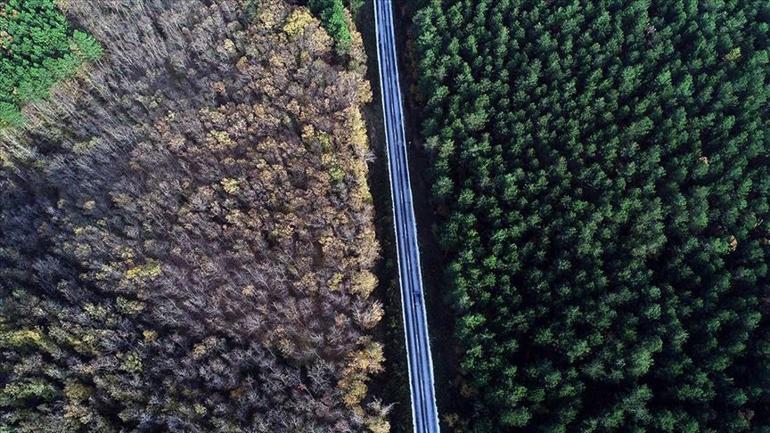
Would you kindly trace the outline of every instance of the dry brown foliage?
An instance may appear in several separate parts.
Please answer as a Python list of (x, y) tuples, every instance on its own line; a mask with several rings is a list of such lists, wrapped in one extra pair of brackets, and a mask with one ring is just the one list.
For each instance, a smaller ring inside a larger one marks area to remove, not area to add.
[[(28, 128), (1, 135), (3, 197), (8, 205), (0, 226), (6, 233), (0, 251), (3, 296), (14, 290), (21, 294), (3, 305), (3, 317), (14, 317), (0, 329), (40, 329), (51, 353), (44, 381), (56, 391), (34, 411), (19, 413), (1, 421), (27, 432), (44, 420), (49, 431), (259, 431), (386, 431), (385, 411), (365, 407), (368, 376), (381, 371), (382, 347), (366, 335), (382, 316), (381, 305), (369, 296), (377, 282), (370, 271), (379, 254), (373, 228), (371, 199), (366, 185), (368, 148), (360, 107), (371, 99), (371, 90), (363, 77), (360, 36), (354, 36), (355, 71), (337, 64), (330, 39), (313, 16), (281, 0), (252, 1), (149, 0), (140, 2), (65, 2), (70, 16), (103, 43), (106, 58), (85, 75), (56, 89), (51, 102), (27, 107)], [(44, 350), (43, 343), (3, 354), (2, 371), (14, 371), (7, 381), (22, 383), (40, 375), (40, 369), (18, 369)]]

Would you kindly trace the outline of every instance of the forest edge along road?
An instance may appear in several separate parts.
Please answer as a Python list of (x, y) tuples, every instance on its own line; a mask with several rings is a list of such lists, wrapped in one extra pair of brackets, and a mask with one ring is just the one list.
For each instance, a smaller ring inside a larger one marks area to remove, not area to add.
[(401, 92), (398, 71), (392, 7), (390, 0), (373, 0), (375, 5), (375, 17), (378, 59), (385, 130), (389, 176), (392, 200), (402, 306), (407, 356), (414, 433), (439, 433), (439, 422), (435, 396), (434, 377), (425, 304), (423, 296), (419, 249), (408, 164)]

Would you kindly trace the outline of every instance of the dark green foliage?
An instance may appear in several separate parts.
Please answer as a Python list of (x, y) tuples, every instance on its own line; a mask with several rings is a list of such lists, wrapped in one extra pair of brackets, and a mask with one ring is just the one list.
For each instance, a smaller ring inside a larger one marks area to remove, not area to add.
[(448, 266), (463, 352), (462, 367), (475, 409), (469, 423), (475, 432), (770, 432), (770, 286), (767, 269), (770, 258), (770, 139), (768, 42), (770, 33), (770, 7), (765, 0), (699, 2), (692, 0), (577, 1), (563, 0), (432, 0), (416, 16), (420, 90), (426, 108), (422, 132), (434, 157), (435, 201), (447, 213), (439, 233), (452, 261)]
[(10, 124), (19, 124), (22, 120), (19, 110), (25, 103), (46, 97), (51, 86), (58, 81), (72, 75), (83, 62), (96, 60), (102, 55), (100, 45), (90, 36), (77, 30), (73, 30), (64, 16), (55, 6), (52, 0), (10, 0), (0, 4), (0, 126)]
[(308, 6), (313, 13), (321, 19), (322, 24), (331, 37), (334, 39), (337, 49), (342, 52), (346, 52), (350, 49), (351, 36), (344, 4), (344, 0), (308, 0)]

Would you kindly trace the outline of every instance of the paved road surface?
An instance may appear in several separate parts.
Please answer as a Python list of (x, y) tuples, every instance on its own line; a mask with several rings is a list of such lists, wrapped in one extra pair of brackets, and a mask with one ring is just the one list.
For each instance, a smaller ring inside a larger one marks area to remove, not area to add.
[(403, 120), (402, 100), (399, 79), (391, 0), (374, 0), (379, 69), (386, 134), (386, 140), (397, 249), (403, 316), (406, 340), (414, 433), (439, 433), (439, 424), (435, 397), (433, 367), (429, 344), (428, 327), (425, 309), (418, 243), (408, 166), (408, 160)]

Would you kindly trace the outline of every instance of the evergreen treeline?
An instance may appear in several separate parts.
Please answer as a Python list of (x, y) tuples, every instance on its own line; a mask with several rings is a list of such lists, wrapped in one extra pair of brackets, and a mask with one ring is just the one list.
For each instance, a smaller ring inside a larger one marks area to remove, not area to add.
[[(0, 132), (0, 433), (95, 432), (387, 432), (386, 408), (366, 392), (368, 377), (381, 370), (382, 348), (370, 335), (382, 314), (380, 303), (369, 296), (377, 281), (370, 271), (378, 253), (366, 180), (367, 138), (359, 107), (371, 97), (361, 70), (348, 70), (333, 61), (333, 41), (307, 9), (291, 6), (282, 0), (262, 0), (248, 11), (239, 0), (151, 0), (122, 2), (68, 1), (68, 14), (104, 46), (104, 57), (88, 74), (55, 87), (50, 102), (27, 107), (24, 127)], [(354, 32), (351, 54), (361, 56), (360, 38)]]
[(451, 260), (447, 270), (458, 315), (457, 334), (462, 346), (463, 393), (473, 407), (466, 432), (770, 432), (770, 282), (767, 271), (770, 260), (770, 82), (769, 77), (770, 5), (766, 0), (720, 1), (672, 0), (428, 0), (415, 17), (419, 88), (424, 101), (423, 135), (433, 156), (434, 192), (438, 212), (444, 216), (439, 234)]
[(101, 47), (93, 38), (85, 33), (72, 29), (64, 15), (56, 8), (52, 0), (9, 0), (0, 4), (0, 127), (19, 124), (23, 120), (19, 109), (28, 102), (41, 99), (47, 95), (50, 87), (56, 82), (72, 75), (83, 62), (97, 60), (101, 55)]

